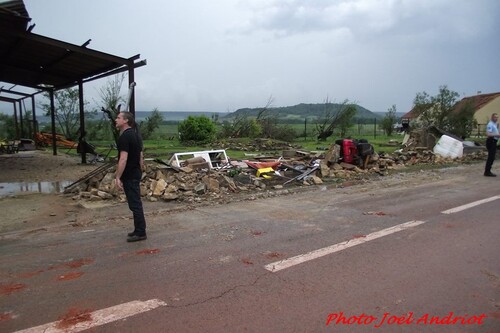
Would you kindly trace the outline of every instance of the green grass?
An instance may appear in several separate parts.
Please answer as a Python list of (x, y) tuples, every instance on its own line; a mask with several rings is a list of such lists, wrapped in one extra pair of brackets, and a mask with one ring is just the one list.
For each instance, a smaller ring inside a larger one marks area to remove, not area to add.
[[(203, 145), (185, 146), (179, 142), (177, 125), (173, 124), (161, 125), (152, 135), (153, 139), (144, 141), (145, 151), (145, 157), (156, 157), (164, 159), (169, 159), (173, 153), (217, 149), (224, 149), (218, 142), (238, 142), (244, 144), (250, 143), (254, 140), (249, 138), (231, 139), (224, 139), (219, 141), (211, 145)], [(355, 125), (346, 133), (346, 138), (365, 139), (374, 146), (376, 152), (394, 152), (400, 146), (386, 146), (390, 140), (397, 140), (400, 144), (404, 136), (396, 134), (389, 137), (378, 131), (374, 131), (374, 125), (367, 124), (365, 125)], [(321, 151), (326, 149), (337, 140), (341, 138), (339, 133), (336, 133), (325, 141), (318, 141), (313, 134), (315, 126), (309, 123), (306, 129), (307, 138), (299, 137), (290, 143), (300, 146), (302, 150), (313, 151)], [(227, 155), (232, 159), (245, 159), (252, 158), (244, 154), (266, 154), (280, 155), (281, 151), (266, 152), (252, 151), (243, 151), (226, 149)], [(115, 157), (117, 154), (116, 150), (109, 150), (114, 141), (92, 141), (92, 144), (96, 146), (96, 151), (105, 157), (109, 152), (109, 157)], [(289, 126), (293, 128), (297, 133), (304, 134), (304, 124), (290, 124)], [(60, 147), (60, 151), (76, 155), (76, 149), (68, 150)]]
[[(185, 146), (176, 138), (171, 140), (160, 139), (144, 141), (145, 153), (145, 157), (157, 157), (163, 159), (168, 159), (175, 153), (181, 152), (198, 151), (217, 149), (224, 149), (218, 143), (206, 145), (195, 145)], [(335, 142), (338, 138), (332, 137), (325, 141), (319, 141), (311, 139), (298, 138), (291, 143), (300, 146), (302, 150), (311, 151), (322, 151), (328, 149), (331, 144)], [(374, 146), (375, 151), (379, 153), (384, 152), (394, 152), (400, 146), (385, 146), (391, 140), (396, 140), (401, 143), (402, 136), (393, 136), (389, 137), (385, 136), (367, 140)], [(226, 149), (227, 155), (233, 160), (252, 158), (244, 154), (280, 155), (282, 151), (246, 151)], [(114, 148), (110, 152), (110, 146), (114, 143), (111, 141), (91, 142), (95, 146), (98, 153), (105, 156), (114, 157), (118, 154)], [(231, 142), (238, 142), (242, 144), (250, 143), (254, 140), (247, 138), (241, 139), (232, 139)], [(65, 148), (59, 148), (59, 151), (74, 155), (77, 155), (76, 149), (69, 150)], [(228, 140), (222, 141), (220, 142), (229, 142)]]

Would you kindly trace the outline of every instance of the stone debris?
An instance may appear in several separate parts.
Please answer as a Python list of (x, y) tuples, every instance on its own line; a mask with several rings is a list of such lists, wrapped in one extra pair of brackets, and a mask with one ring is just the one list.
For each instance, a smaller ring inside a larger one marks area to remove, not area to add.
[[(486, 150), (477, 150), (458, 159), (443, 158), (435, 154), (429, 149), (419, 149), (414, 146), (391, 153), (378, 154), (375, 152), (366, 159), (355, 164), (342, 162), (341, 150), (338, 144), (333, 144), (324, 152), (309, 152), (288, 146), (283, 147), (281, 156), (254, 161), (248, 160), (230, 161), (221, 168), (198, 168), (204, 161), (196, 161), (197, 167), (192, 169), (189, 165), (171, 166), (162, 159), (146, 160), (146, 169), (143, 174), (141, 184), (141, 195), (145, 201), (177, 201), (191, 203), (205, 201), (224, 202), (234, 195), (244, 193), (248, 194), (247, 199), (255, 199), (264, 195), (280, 195), (290, 193), (287, 188), (317, 185), (367, 177), (375, 175), (387, 175), (390, 170), (398, 170), (411, 165), (428, 164), (457, 164), (477, 160), (485, 160)], [(116, 165), (110, 165), (99, 172), (93, 172), (69, 188), (65, 193), (72, 195), (75, 200), (94, 201), (108, 200), (126, 202), (124, 194), (116, 188), (114, 180)], [(265, 171), (257, 178), (258, 170)], [(272, 172), (267, 171), (272, 164)]]

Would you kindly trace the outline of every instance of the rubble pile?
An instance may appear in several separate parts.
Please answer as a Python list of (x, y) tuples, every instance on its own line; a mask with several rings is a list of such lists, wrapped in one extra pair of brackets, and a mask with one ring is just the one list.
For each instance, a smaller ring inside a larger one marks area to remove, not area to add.
[[(333, 143), (326, 152), (308, 152), (286, 148), (278, 158), (255, 161), (228, 161), (223, 167), (197, 169), (185, 164), (175, 166), (161, 160), (146, 161), (146, 166), (141, 183), (141, 193), (145, 201), (179, 201), (191, 203), (212, 200), (219, 202), (227, 200), (233, 195), (245, 193), (258, 196), (290, 193), (289, 188), (307, 186), (352, 179), (361, 179), (373, 175), (387, 175), (390, 170), (401, 169), (409, 165), (430, 164), (450, 164), (465, 163), (475, 160), (484, 160), (486, 155), (484, 150), (471, 153), (457, 159), (444, 158), (426, 149), (409, 150), (405, 149), (389, 154), (385, 153), (381, 154), (374, 153), (363, 161), (358, 161), (354, 164), (343, 162), (339, 145)], [(116, 189), (114, 179), (115, 165), (110, 165), (92, 173), (66, 188), (65, 193), (73, 195), (74, 200), (115, 200), (126, 201), (124, 194)]]

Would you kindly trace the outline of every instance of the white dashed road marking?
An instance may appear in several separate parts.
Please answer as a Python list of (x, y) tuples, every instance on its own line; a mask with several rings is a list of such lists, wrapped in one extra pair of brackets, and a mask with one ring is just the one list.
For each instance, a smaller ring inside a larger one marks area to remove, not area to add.
[[(264, 268), (272, 272), (275, 272), (312, 260), (358, 245), (362, 244), (375, 239), (397, 232), (411, 228), (426, 223), (426, 221), (411, 221), (375, 232), (368, 235), (366, 237), (358, 238), (346, 241), (330, 246), (293, 257), (265, 265)], [(451, 214), (463, 211), (485, 203), (500, 199), (500, 195), (480, 200), (440, 212), (443, 214)]]
[(459, 212), (476, 206), (493, 201), (499, 199), (500, 199), (500, 196), (494, 196), (492, 197), (480, 200), (464, 205), (447, 210), (440, 212), (443, 214), (450, 214)]
[(426, 223), (425, 221), (412, 221), (401, 224), (366, 235), (366, 237), (352, 239), (330, 246), (293, 257), (265, 265), (264, 268), (272, 272), (275, 272), (315, 259), (358, 245), (362, 244), (375, 239), (382, 237)]
[(72, 326), (59, 328), (61, 322), (59, 321), (15, 332), (13, 333), (33, 333), (37, 332), (52, 333), (61, 333), (78, 332), (106, 324), (145, 312), (152, 310), (159, 307), (167, 305), (168, 304), (158, 299), (153, 299), (146, 301), (133, 301), (93, 312), (90, 313), (90, 320), (79, 322)]

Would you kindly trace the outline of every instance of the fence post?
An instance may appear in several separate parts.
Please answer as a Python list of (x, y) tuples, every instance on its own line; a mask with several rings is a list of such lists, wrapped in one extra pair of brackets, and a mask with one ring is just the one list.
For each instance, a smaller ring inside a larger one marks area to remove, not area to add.
[(305, 140), (303, 141), (307, 141), (307, 116), (304, 120), (304, 138)]
[(377, 124), (377, 120), (378, 119), (374, 118), (374, 140), (376, 137), (376, 132)]

